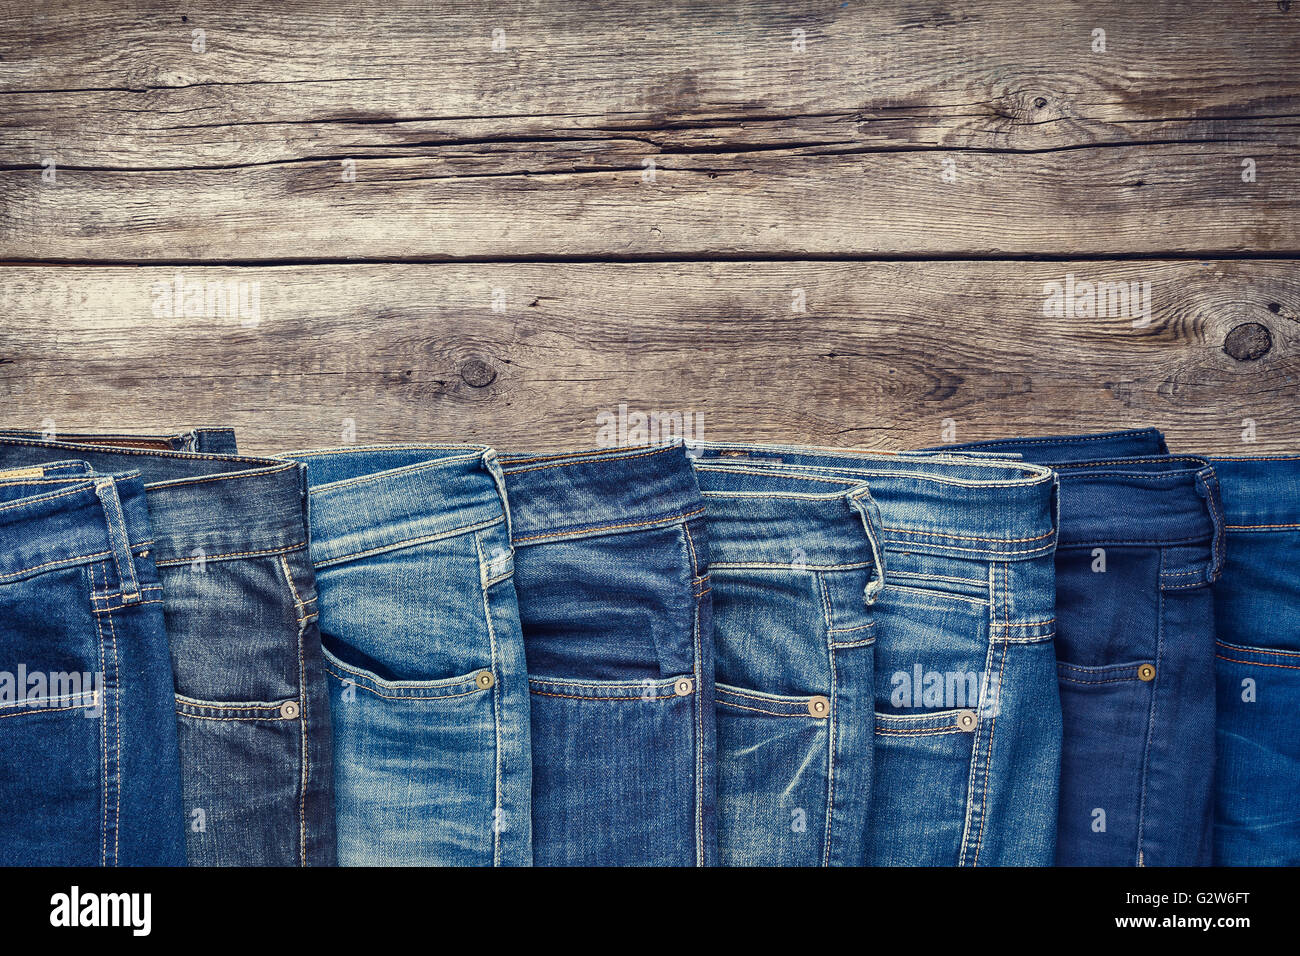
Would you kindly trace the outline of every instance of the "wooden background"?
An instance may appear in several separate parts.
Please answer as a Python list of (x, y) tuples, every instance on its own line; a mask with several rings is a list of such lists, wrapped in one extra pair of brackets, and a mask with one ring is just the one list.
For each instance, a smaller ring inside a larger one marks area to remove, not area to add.
[[(598, 413), (618, 408), (700, 415), (705, 438), (787, 440), (893, 448), (1000, 436), (1156, 424), (1184, 451), (1299, 450), (1300, 334), (1300, 4), (1288, 0), (859, 2), (412, 2), (405, 0), (0, 1), (0, 390), (7, 427), (143, 429), (233, 423), (247, 452), (338, 443), (349, 419), (359, 442), (413, 438), (487, 441), (507, 450), (595, 445)], [(1046, 289), (1070, 275), (1077, 282), (1150, 282), (1152, 315), (1044, 315)], [(168, 289), (220, 281), (248, 297), (245, 315), (204, 300), (172, 302)]]

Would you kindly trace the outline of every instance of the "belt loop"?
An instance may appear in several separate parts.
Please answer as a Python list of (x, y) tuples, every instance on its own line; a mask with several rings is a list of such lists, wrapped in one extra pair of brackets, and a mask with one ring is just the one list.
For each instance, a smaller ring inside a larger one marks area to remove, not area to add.
[(123, 604), (133, 604), (142, 601), (142, 596), (131, 551), (128, 531), (117, 488), (116, 479), (109, 477), (96, 477), (94, 481), (95, 490), (104, 510), (110, 550), (117, 570)]
[(871, 496), (868, 488), (864, 483), (860, 491), (850, 492), (850, 503), (859, 512), (871, 549), (875, 565), (873, 576), (864, 589), (864, 603), (869, 606), (873, 604), (885, 586), (885, 567), (884, 550), (881, 540), (882, 519), (878, 507)]
[(504, 511), (508, 545), (513, 553), (513, 539), (511, 515), (504, 474), (494, 449), (489, 448), (484, 451), (481, 460), (485, 469), (490, 473), (497, 487)]
[(1225, 558), (1225, 545), (1226, 523), (1223, 513), (1219, 481), (1212, 465), (1208, 464), (1196, 473), (1197, 489), (1206, 502), (1213, 529), (1213, 538), (1210, 564), (1206, 572), (1206, 583), (1214, 583), (1221, 574)]

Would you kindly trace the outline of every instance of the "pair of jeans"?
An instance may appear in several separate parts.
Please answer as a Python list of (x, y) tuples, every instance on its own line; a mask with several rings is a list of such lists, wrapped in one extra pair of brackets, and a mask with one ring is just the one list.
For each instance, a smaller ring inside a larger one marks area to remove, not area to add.
[(714, 865), (717, 857), (713, 663), (708, 575), (709, 548), (703, 504), (692, 467), (681, 444), (653, 449), (624, 449), (502, 459), (511, 516), (517, 594), (531, 694), (533, 854), (536, 865)]
[(1055, 467), (1061, 480), (1060, 537), (1056, 553), (1059, 685), (1065, 724), (1057, 855), (1059, 865), (1204, 865), (1210, 862), (1215, 757), (1214, 616), (1212, 588), (1224, 561), (1224, 523), (1215, 469), (1203, 458), (1169, 456), (1162, 436), (1151, 428), (1094, 435), (1033, 438), (955, 447), (960, 450), (1011, 453)]
[(1216, 865), (1300, 865), (1300, 737), (1290, 719), (1300, 705), (1300, 458), (1284, 456), (1237, 456), (1211, 459), (1221, 486), (1227, 533), (1226, 564), (1214, 591), (1216, 623), (1217, 735), (1216, 789), (1213, 858)]
[[(692, 446), (699, 469), (753, 467), (827, 483), (849, 479), (854, 487), (864, 484), (879, 513), (880, 554), (873, 563), (884, 584), (877, 595), (868, 586), (856, 597), (871, 607), (851, 609), (874, 636), (874, 760), (864, 859), (874, 865), (1048, 865), (1052, 860), (1061, 732), (1054, 671), (1053, 572), (1055, 481), (1049, 469), (1010, 461), (961, 459), (945, 455), (891, 455), (796, 446), (704, 443)], [(763, 639), (719, 626), (719, 681), (731, 682), (731, 663)], [(833, 614), (848, 612), (850, 595), (841, 594)]]
[(527, 673), (513, 580), (513, 560), (503, 478), (494, 452), (484, 446), (397, 445), (323, 449), (284, 456), (306, 463), (309, 481), (310, 525), (326, 671), (330, 676), (339, 859), (341, 865), (529, 865), (532, 859), (530, 726)]
[(52, 430), (43, 432), (36, 430), (0, 430), (0, 437), (23, 438), (117, 447), (233, 455), (237, 454), (235, 431), (229, 428), (194, 428), (188, 430), (167, 434), (97, 433), (56, 433)]
[(865, 484), (856, 481), (782, 473), (722, 460), (696, 462), (696, 473), (707, 510), (716, 666), (719, 862), (725, 866), (787, 866), (860, 865), (865, 863), (873, 764), (873, 648), (878, 630), (870, 608), (881, 587), (880, 515)]
[(288, 461), (155, 449), (147, 438), (115, 438), (72, 442), (0, 437), (0, 470), (68, 459), (86, 461), (97, 473), (141, 472), (154, 543), (151, 553), (163, 586), (163, 612), (170, 644), (188, 859), (193, 865), (333, 865), (336, 859), (329, 703), (318, 630), (314, 573), (307, 552), (305, 466)]
[(153, 543), (140, 473), (95, 474), (84, 462), (68, 461), (0, 471), (0, 865), (182, 865), (186, 862), (176, 725), (160, 582), (151, 554)]

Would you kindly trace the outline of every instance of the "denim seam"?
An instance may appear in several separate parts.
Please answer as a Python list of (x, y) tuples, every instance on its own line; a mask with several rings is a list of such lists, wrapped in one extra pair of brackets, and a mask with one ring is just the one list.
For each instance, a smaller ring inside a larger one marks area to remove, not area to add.
[[(704, 866), (704, 840), (703, 825), (704, 747), (702, 694), (695, 694), (692, 702), (695, 718), (695, 743), (696, 757), (695, 780), (696, 804), (695, 810), (696, 826), (696, 856), (697, 866)], [(683, 521), (682, 526), (690, 555), (694, 612), (692, 628), (693, 659), (693, 670), (696, 688), (702, 687), (702, 658), (700, 616), (700, 601), (712, 588), (706, 588), (695, 596), (694, 592), (700, 578), (699, 562), (688, 522)]]
[[(294, 544), (256, 551), (226, 553), (215, 555), (204, 555), (202, 560), (207, 561), (276, 555), (281, 555), (295, 552), (306, 548), (306, 541)], [(164, 559), (155, 561), (155, 567), (176, 566), (191, 563), (195, 559), (191, 558), (180, 558)]]
[(864, 640), (841, 642), (833, 642), (829, 645), (833, 650), (848, 649), (871, 646), (876, 642), (876, 638), (872, 637)]
[[(122, 783), (121, 778), (121, 675), (117, 647), (118, 641), (112, 611), (105, 615), (109, 623), (113, 658), (113, 676), (119, 686), (112, 695), (113, 699), (115, 734), (116, 738), (114, 754), (114, 776), (116, 780), (114, 787), (115, 803), (113, 821), (114, 846), (113, 851), (113, 865), (118, 865), (120, 858), (121, 796)], [(105, 694), (110, 693), (109, 688), (105, 685)]]
[(271, 469), (264, 467), (252, 468), (245, 471), (235, 472), (200, 478), (169, 479), (164, 481), (146, 483), (146, 490), (175, 487), (186, 487), (192, 485), (207, 483), (232, 481), (248, 478), (267, 478), (274, 477), (302, 466), (297, 463), (286, 463), (286, 467)]
[(1216, 639), (1216, 645), (1228, 649), (1240, 650), (1247, 653), (1253, 653), (1270, 655), (1296, 657), (1300, 659), (1300, 652), (1283, 650), (1277, 650), (1253, 646), (1235, 644)]
[[(42, 504), (59, 498), (83, 493), (93, 488), (93, 482), (88, 484), (59, 492), (43, 495), (32, 496), (9, 504), (0, 505), (0, 511), (7, 511), (27, 507), (34, 504)], [(22, 482), (18, 484), (27, 484), (30, 482)]]
[(317, 485), (309, 489), (309, 494), (323, 497), (338, 491), (346, 490), (357, 485), (406, 477), (426, 471), (435, 471), (449, 466), (477, 460), (479, 455), (467, 455), (434, 460), (390, 469), (360, 476)]
[(384, 694), (373, 688), (359, 682), (354, 678), (339, 674), (328, 666), (324, 666), (323, 670), (333, 676), (341, 682), (346, 683), (384, 699), (395, 700), (439, 700), (471, 695), (482, 690), (468, 680), (452, 686), (470, 686), (469, 690), (453, 693), (422, 695), (396, 694)]
[(714, 562), (710, 564), (710, 571), (727, 570), (742, 570), (755, 568), (766, 569), (782, 569), (804, 571), (828, 571), (849, 570), (873, 567), (875, 562), (868, 561), (831, 565), (815, 565), (803, 564), (797, 567), (793, 563), (775, 562)]
[(900, 546), (913, 550), (929, 545), (934, 548), (998, 558), (1009, 558), (1026, 555), (1031, 556), (1049, 553), (1053, 553), (1056, 549), (1055, 542), (1036, 548), (1006, 551), (989, 548), (967, 548), (940, 542), (922, 542), (896, 541), (893, 548), (886, 546), (886, 551), (897, 551)]
[(959, 540), (979, 541), (994, 543), (1026, 543), (1042, 540), (1053, 535), (1056, 531), (1051, 531), (1033, 537), (1013, 538), (987, 537), (951, 534), (934, 531), (915, 531), (887, 526), (883, 526), (882, 530), (895, 533), (948, 538)]
[(783, 713), (759, 708), (741, 704), (725, 700), (719, 698), (716, 702), (724, 706), (755, 712), (776, 717), (803, 718), (811, 720), (816, 719), (811, 717), (806, 710), (802, 713)]
[(1117, 437), (1133, 437), (1158, 434), (1155, 429), (1137, 429), (1133, 430), (1123, 430), (1088, 436), (1064, 436), (1048, 438), (1032, 438), (980, 441), (945, 447), (944, 452), (959, 452), (965, 450), (974, 450), (979, 448), (1014, 447), (1026, 445), (1092, 442), (1110, 440)]
[(14, 713), (0, 714), (0, 719), (34, 714), (60, 712), (64, 711), (85, 709), (95, 706), (95, 702), (93, 699), (89, 705), (83, 703), (75, 704), (59, 707), (41, 707), (30, 710), (20, 711)]
[(1259, 666), (1286, 669), (1293, 669), (1300, 670), (1300, 665), (1282, 664), (1257, 661), (1250, 661), (1227, 657), (1216, 653), (1216, 658), (1230, 662), (1239, 663), (1254, 666)]
[(611, 525), (577, 528), (570, 530), (552, 532), (515, 538), (514, 543), (526, 542), (551, 538), (574, 536), (583, 536), (599, 532), (630, 528), (647, 528), (674, 524), (705, 513), (705, 509), (702, 507), (694, 511), (635, 522), (630, 522)]
[[(515, 468), (504, 459), (501, 464), (504, 472), (509, 475), (553, 468), (587, 464), (600, 461), (615, 460), (622, 461), (662, 454), (678, 446), (667, 446), (652, 451), (635, 454), (621, 454), (579, 453), (578, 456), (566, 461), (558, 461), (551, 464), (538, 466), (530, 468)], [(521, 464), (537, 461), (546, 461), (556, 456), (542, 456), (530, 458), (512, 460)]]
[(306, 686), (304, 643), (305, 631), (310, 615), (301, 613), (306, 607), (292, 577), (292, 573), (285, 556), (280, 554), (278, 561), (294, 602), (298, 626), (297, 635), (297, 652), (299, 668), (298, 696), (300, 708), (300, 752), (302, 767), (300, 775), (299, 830), (300, 865), (307, 866), (306, 799), (310, 781), (310, 768), (308, 748), (308, 725), (309, 719)]
[(887, 588), (896, 591), (933, 597), (945, 600), (958, 600), (983, 607), (988, 607), (988, 600), (965, 595), (932, 589), (912, 587), (895, 583), (891, 583)]
[(839, 633), (848, 633), (865, 630), (870, 630), (876, 628), (877, 622), (873, 621), (867, 624), (841, 628), (833, 627), (828, 627), (828, 633), (832, 634)]
[[(96, 719), (100, 722), (101, 806), (100, 826), (101, 836), (101, 866), (107, 866), (107, 794), (108, 782), (107, 743), (107, 726), (104, 717), (105, 711), (102, 710)], [(92, 605), (92, 615), (96, 625), (99, 655), (99, 673), (106, 673), (102, 617), (98, 614), (94, 614)], [(91, 594), (97, 587), (97, 577), (94, 563), (88, 567)]]
[(1283, 524), (1264, 524), (1242, 525), (1224, 525), (1225, 531), (1264, 529), (1296, 529), (1300, 528), (1300, 523), (1287, 523)]
[(626, 702), (667, 702), (678, 698), (674, 696), (656, 694), (650, 698), (639, 697), (576, 695), (557, 694), (541, 691), (530, 687), (530, 693), (539, 696), (584, 700), (612, 700)]
[[(981, 808), (980, 827), (976, 844), (973, 865), (977, 867), (982, 846), (982, 837), (989, 814), (988, 791), (996, 726), (997, 712), (996, 707), (989, 723), (989, 732), (985, 762), (985, 770), (984, 781), (981, 797)], [(1008, 653), (1008, 646), (1005, 641), (1002, 646), (999, 668), (998, 694), (1001, 695), (1002, 679), (1005, 669), (1006, 658)], [(1009, 578), (1009, 573), (1003, 576)]]
[[(502, 716), (500, 694), (500, 680), (493, 679), (493, 684), (494, 784), (493, 853), (493, 866), (500, 866), (500, 836), (499, 815), (502, 804), (501, 746), (501, 728)], [(497, 644), (489, 597), (489, 589), (493, 584), (487, 580), (487, 566), (480, 536), (476, 531), (474, 538), (480, 569), (480, 588), (482, 596), (482, 603), (489, 642), (491, 671), (494, 676), (498, 670)]]
[[(462, 526), (446, 531), (404, 539), (371, 548), (336, 556), (319, 557), (314, 563), (317, 568), (331, 567), (341, 563), (442, 540), (471, 534), (505, 522), (502, 516), (473, 524)], [(319, 539), (316, 543), (317, 552), (321, 550)]]
[(53, 697), (29, 697), (10, 703), (0, 703), (0, 711), (8, 708), (19, 707), (34, 703), (36, 701), (45, 701), (49, 703), (61, 703), (74, 700), (81, 701), (90, 696), (92, 706), (96, 701), (97, 692), (92, 691), (73, 694), (58, 695)]
[[(1158, 686), (1164, 670), (1165, 621), (1166, 607), (1165, 588), (1158, 589), (1158, 607), (1156, 659), (1156, 672), (1151, 684), (1147, 731), (1144, 742), (1140, 778), (1140, 794), (1138, 812), (1137, 851), (1137, 866), (1143, 866), (1145, 857), (1144, 845), (1148, 780), (1156, 722), (1156, 715), (1159, 698)], [(1162, 550), (1160, 558), (1160, 573), (1163, 577), (1167, 553)]]
[(836, 715), (839, 708), (835, 705), (837, 689), (837, 671), (835, 661), (835, 655), (829, 633), (833, 625), (833, 614), (829, 595), (823, 574), (819, 572), (816, 576), (821, 593), (825, 625), (827, 632), (827, 654), (831, 678), (830, 695), (831, 705), (828, 724), (827, 745), (827, 782), (826, 821), (824, 835), (823, 866), (830, 866), (830, 854), (833, 835), (835, 760), (837, 747), (836, 728)]
[[(849, 467), (833, 467), (791, 464), (776, 466), (697, 465), (697, 470), (759, 475), (840, 484), (864, 484), (868, 478), (892, 479), (905, 478), (950, 486), (980, 489), (990, 488), (1031, 488), (1050, 479), (1050, 472), (1046, 475), (1037, 475), (1018, 481), (983, 481), (975, 479), (946, 478), (920, 472)], [(832, 476), (850, 474), (855, 478), (823, 477), (806, 473), (811, 470), (817, 470)], [(976, 462), (962, 462), (965, 466), (985, 464)]]

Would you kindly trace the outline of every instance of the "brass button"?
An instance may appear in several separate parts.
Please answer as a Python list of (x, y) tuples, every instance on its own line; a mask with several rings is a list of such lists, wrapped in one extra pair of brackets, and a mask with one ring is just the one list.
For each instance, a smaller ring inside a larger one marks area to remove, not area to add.
[(808, 702), (808, 710), (810, 715), (816, 718), (824, 718), (829, 715), (830, 705), (828, 698), (821, 696), (813, 696)]
[(492, 687), (495, 682), (495, 678), (492, 672), (487, 670), (482, 670), (476, 676), (476, 684), (481, 689), (487, 689)]
[(1138, 669), (1138, 675), (1139, 679), (1145, 682), (1149, 682), (1153, 680), (1155, 676), (1155, 667), (1149, 664), (1141, 664)]
[(683, 678), (676, 681), (674, 688), (677, 695), (682, 697), (690, 695), (693, 690), (693, 681), (688, 678)]
[(958, 729), (969, 732), (974, 731), (977, 721), (975, 712), (971, 710), (963, 710), (958, 713), (956, 720)]
[(280, 710), (281, 714), (284, 719), (296, 719), (299, 715), (300, 711), (299, 704), (295, 701), (286, 701), (281, 705)]

